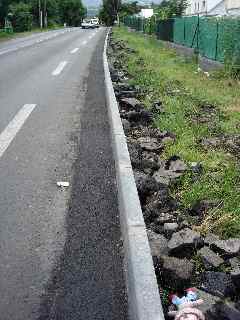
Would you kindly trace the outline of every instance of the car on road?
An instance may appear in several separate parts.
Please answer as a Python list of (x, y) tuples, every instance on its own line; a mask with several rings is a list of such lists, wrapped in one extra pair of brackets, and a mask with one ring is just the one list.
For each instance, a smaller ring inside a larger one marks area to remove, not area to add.
[(99, 28), (99, 20), (97, 19), (87, 19), (89, 20), (85, 20), (83, 21), (81, 27), (82, 25), (82, 29), (90, 29)]

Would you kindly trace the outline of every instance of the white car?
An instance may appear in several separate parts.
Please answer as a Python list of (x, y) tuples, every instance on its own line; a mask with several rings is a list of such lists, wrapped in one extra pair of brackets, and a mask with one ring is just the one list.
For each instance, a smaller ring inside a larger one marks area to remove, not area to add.
[(99, 20), (97, 19), (90, 19), (88, 20), (84, 20), (81, 26), (82, 26), (82, 29), (90, 29), (99, 28)]

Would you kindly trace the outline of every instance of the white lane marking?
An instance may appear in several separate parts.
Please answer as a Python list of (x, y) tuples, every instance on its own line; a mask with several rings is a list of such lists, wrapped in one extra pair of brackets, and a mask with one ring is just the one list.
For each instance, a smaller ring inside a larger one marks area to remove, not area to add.
[(52, 73), (53, 76), (58, 76), (63, 70), (67, 64), (68, 62), (66, 61), (64, 61), (60, 63), (59, 64), (57, 67)]
[(87, 43), (86, 39), (85, 42), (84, 40), (82, 44), (84, 45), (88, 44)]
[(7, 149), (27, 119), (35, 108), (37, 104), (25, 104), (21, 109), (10, 122), (8, 125), (0, 135), (0, 159), (4, 153)]
[(72, 54), (76, 53), (79, 49), (80, 48), (76, 48), (72, 50), (71, 53)]

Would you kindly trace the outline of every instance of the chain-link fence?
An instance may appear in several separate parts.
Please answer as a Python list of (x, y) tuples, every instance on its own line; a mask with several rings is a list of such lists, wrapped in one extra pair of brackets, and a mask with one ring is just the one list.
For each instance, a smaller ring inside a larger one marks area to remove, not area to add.
[(195, 49), (204, 57), (224, 63), (235, 67), (240, 68), (240, 19), (234, 18), (216, 18), (194, 16), (190, 17), (186, 17), (170, 19), (162, 21), (163, 20), (149, 19), (144, 19), (137, 17), (124, 17), (124, 24), (138, 31), (150, 34), (156, 34), (157, 38), (161, 40), (168, 41)]

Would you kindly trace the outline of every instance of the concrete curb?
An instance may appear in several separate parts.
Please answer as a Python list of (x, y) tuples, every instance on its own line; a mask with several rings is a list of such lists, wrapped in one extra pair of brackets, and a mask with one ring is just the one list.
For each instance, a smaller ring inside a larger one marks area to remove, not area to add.
[(112, 139), (112, 143), (115, 161), (116, 173), (118, 192), (118, 203), (120, 214), (121, 226), (124, 243), (124, 249), (126, 273), (126, 282), (128, 293), (128, 302), (129, 316), (130, 320), (164, 320), (162, 308), (156, 279), (145, 225), (138, 195), (134, 178), (125, 135), (123, 129), (118, 108), (118, 104), (115, 95), (110, 75), (107, 57), (107, 49), (109, 33), (108, 31), (105, 43), (103, 58), (104, 65), (106, 98), (107, 102)]

